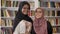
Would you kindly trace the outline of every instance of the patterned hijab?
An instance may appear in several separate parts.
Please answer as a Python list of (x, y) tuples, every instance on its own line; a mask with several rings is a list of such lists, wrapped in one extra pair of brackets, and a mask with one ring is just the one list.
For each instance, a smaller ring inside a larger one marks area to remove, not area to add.
[(37, 34), (47, 34), (48, 33), (47, 30), (47, 21), (44, 17), (44, 12), (42, 8), (37, 8), (36, 10), (37, 12), (37, 9), (41, 9), (43, 14), (41, 18), (39, 18), (39, 19), (35, 17), (34, 24), (33, 22), (34, 29), (36, 33)]

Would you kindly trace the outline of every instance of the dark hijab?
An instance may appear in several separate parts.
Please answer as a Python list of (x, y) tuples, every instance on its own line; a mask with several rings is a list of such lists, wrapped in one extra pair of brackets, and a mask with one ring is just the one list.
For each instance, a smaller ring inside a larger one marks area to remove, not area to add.
[[(31, 18), (27, 15), (24, 15), (22, 12), (22, 10), (23, 6), (27, 4), (29, 7), (29, 11), (30, 9), (30, 4), (28, 2), (24, 1), (23, 1), (19, 4), (19, 8), (18, 11), (14, 20), (13, 27), (13, 33), (16, 27), (19, 23), (21, 20), (25, 20), (31, 22), (33, 25), (33, 22)], [(32, 34), (33, 27), (32, 25), (32, 29), (31, 32)]]

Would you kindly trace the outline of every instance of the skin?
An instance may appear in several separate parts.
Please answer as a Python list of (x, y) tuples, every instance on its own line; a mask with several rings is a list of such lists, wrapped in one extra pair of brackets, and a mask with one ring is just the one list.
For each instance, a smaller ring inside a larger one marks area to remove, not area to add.
[(26, 15), (27, 13), (28, 15), (29, 8), (28, 10), (29, 6), (27, 5), (28, 4), (24, 5), (22, 9), (22, 13)]
[(37, 18), (41, 18), (43, 15), (43, 13), (41, 9), (37, 9), (35, 13), (35, 17)]

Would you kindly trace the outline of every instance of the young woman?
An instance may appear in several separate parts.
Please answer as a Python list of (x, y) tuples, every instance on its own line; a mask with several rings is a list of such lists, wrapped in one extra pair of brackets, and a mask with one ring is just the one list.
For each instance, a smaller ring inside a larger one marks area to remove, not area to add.
[(35, 13), (35, 17), (33, 25), (34, 27), (34, 31), (35, 29), (36, 34), (52, 34), (52, 27), (49, 21), (47, 21), (44, 17), (44, 10), (41, 8), (37, 8)]
[(29, 16), (28, 15), (28, 11), (30, 11), (30, 6), (28, 2), (26, 1), (22, 1), (19, 6), (19, 7), (18, 11), (14, 20), (13, 29), (13, 34), (35, 34), (34, 29), (32, 23), (33, 25), (33, 22)]

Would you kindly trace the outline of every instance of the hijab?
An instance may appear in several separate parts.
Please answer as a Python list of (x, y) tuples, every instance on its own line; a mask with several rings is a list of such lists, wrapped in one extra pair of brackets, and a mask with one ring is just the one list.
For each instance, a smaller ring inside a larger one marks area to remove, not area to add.
[(47, 21), (44, 17), (44, 12), (42, 8), (37, 8), (36, 10), (37, 12), (37, 9), (41, 9), (43, 14), (41, 18), (36, 18), (36, 16), (33, 24), (34, 28), (34, 29), (36, 33), (37, 34), (47, 34), (47, 22), (46, 24)]
[(29, 10), (30, 10), (30, 6), (28, 2), (26, 1), (24, 1), (20, 2), (17, 14), (16, 14), (13, 25), (13, 33), (16, 27), (19, 23), (21, 20), (25, 20), (31, 22), (32, 23), (33, 22), (31, 18), (27, 15), (24, 15), (22, 12), (22, 10), (23, 6), (27, 4), (29, 6)]

